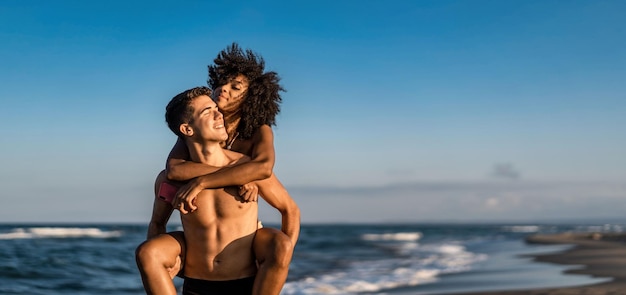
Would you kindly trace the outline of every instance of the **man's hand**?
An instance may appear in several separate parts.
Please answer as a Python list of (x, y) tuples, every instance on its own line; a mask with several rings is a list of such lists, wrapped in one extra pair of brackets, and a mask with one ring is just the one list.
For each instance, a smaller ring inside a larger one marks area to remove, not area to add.
[(258, 198), (258, 186), (254, 183), (251, 182), (239, 187), (239, 194), (240, 196), (243, 200), (243, 202), (257, 202)]
[(183, 215), (194, 211), (198, 208), (195, 204), (195, 200), (198, 194), (204, 189), (197, 180), (198, 179), (193, 179), (186, 184), (180, 187), (177, 192), (172, 202), (172, 206), (176, 209), (178, 209)]

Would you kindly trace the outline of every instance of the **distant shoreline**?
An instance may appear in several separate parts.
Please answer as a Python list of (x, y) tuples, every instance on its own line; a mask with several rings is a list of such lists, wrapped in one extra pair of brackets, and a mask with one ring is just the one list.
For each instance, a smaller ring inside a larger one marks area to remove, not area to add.
[(579, 286), (520, 290), (510, 290), (479, 292), (459, 293), (453, 294), (476, 295), (540, 295), (589, 295), (622, 294), (626, 292), (626, 234), (589, 232), (584, 233), (537, 234), (527, 237), (526, 242), (532, 244), (570, 244), (574, 247), (558, 253), (530, 255), (535, 261), (553, 263), (564, 265), (572, 265), (572, 268), (566, 271), (567, 274), (581, 274), (599, 278), (612, 278), (611, 281), (596, 284)]

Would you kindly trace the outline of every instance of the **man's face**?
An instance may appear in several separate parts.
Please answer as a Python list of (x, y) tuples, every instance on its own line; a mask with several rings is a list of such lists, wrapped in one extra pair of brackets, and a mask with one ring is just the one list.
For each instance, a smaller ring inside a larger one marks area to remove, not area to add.
[(245, 75), (240, 74), (233, 78), (227, 83), (218, 87), (213, 91), (214, 98), (216, 102), (220, 109), (231, 112), (238, 110), (243, 102), (244, 98), (249, 86), (249, 82)]
[(188, 124), (194, 129), (194, 136), (198, 136), (203, 140), (216, 141), (218, 142), (225, 141), (228, 137), (224, 124), (223, 116), (219, 111), (216, 103), (208, 96), (204, 95), (195, 98), (191, 103), (194, 110), (193, 115), (193, 122)]

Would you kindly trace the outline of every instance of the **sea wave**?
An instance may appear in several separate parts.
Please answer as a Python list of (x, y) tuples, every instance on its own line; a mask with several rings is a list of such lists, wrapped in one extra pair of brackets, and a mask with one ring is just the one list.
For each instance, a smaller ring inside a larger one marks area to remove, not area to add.
[(433, 282), (437, 280), (437, 276), (441, 271), (432, 269), (428, 270), (417, 270), (405, 268), (398, 268), (386, 274), (380, 273), (378, 275), (367, 278), (360, 278), (353, 273), (339, 272), (328, 274), (318, 277), (308, 277), (302, 280), (295, 282), (288, 282), (283, 289), (283, 294), (355, 294), (363, 292), (377, 292), (383, 290), (407, 286), (413, 286)]
[(501, 228), (505, 231), (511, 232), (526, 233), (538, 232), (540, 229), (540, 227), (535, 225), (517, 225), (513, 226), (504, 226)]
[[(416, 286), (437, 281), (439, 275), (447, 273), (455, 273), (469, 270), (474, 263), (485, 260), (487, 255), (469, 252), (464, 246), (454, 243), (440, 243), (420, 245), (412, 241), (408, 243), (416, 246), (402, 252), (399, 257), (376, 259), (367, 259), (350, 262), (346, 269), (332, 270), (324, 274), (313, 277), (307, 277), (297, 281), (287, 282), (282, 293), (291, 295), (312, 294), (357, 294), (363, 292), (379, 292), (396, 288)], [(393, 242), (407, 243), (403, 238), (400, 242), (394, 237)], [(381, 234), (375, 239), (382, 239)]]
[(360, 237), (364, 240), (369, 241), (417, 241), (422, 237), (422, 233), (418, 232), (400, 232), (396, 233), (372, 234), (364, 234)]
[(470, 253), (466, 251), (464, 246), (453, 244), (443, 244), (445, 245), (441, 245), (436, 248), (436, 252), (445, 253), (445, 254), (454, 255), (459, 255), (463, 254), (468, 253)]
[(15, 228), (10, 232), (4, 233), (0, 233), (0, 240), (25, 239), (50, 238), (79, 238), (83, 237), (96, 238), (105, 238), (118, 237), (122, 235), (122, 231), (118, 230), (104, 231), (98, 228), (54, 227), (33, 227), (31, 228)]

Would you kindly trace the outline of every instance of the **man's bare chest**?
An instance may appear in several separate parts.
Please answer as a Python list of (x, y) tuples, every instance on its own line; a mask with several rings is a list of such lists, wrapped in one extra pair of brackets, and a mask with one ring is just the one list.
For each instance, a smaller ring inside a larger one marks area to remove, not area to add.
[(253, 142), (254, 141), (250, 139), (248, 140), (236, 140), (233, 144), (230, 150), (241, 153), (245, 155), (251, 156), (252, 152)]
[[(190, 214), (198, 214), (195, 216), (192, 215), (188, 216), (207, 220), (219, 219), (218, 220), (237, 218), (245, 219), (249, 211), (257, 209), (257, 202), (246, 202), (239, 196), (237, 187), (227, 187), (227, 188), (207, 190), (203, 190), (196, 199), (196, 205), (198, 209)], [(255, 216), (251, 218), (256, 219), (256, 213)]]

